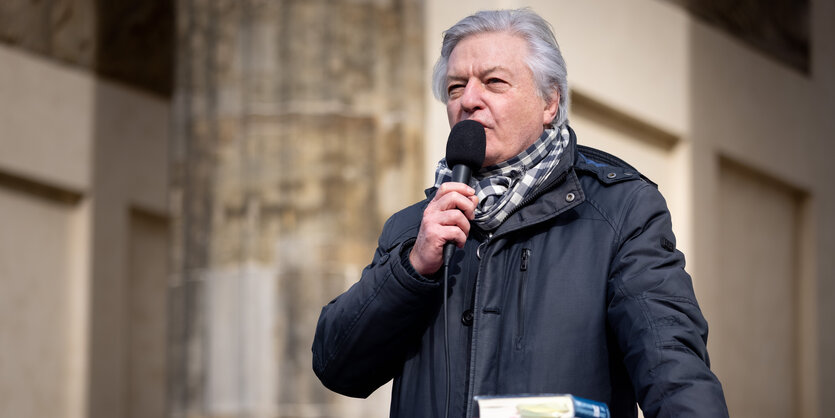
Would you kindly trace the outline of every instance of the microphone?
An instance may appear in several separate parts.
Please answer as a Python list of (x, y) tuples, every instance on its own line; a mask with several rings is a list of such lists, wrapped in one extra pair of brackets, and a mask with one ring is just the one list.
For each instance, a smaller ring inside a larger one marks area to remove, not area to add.
[[(484, 162), (486, 147), (486, 137), (484, 127), (478, 122), (471, 120), (462, 120), (452, 127), (448, 140), (446, 150), (446, 161), (448, 166), (452, 168), (452, 182), (458, 182), (468, 184), (473, 171), (480, 169)], [(443, 299), (445, 366), (446, 374), (445, 418), (449, 416), (451, 376), (450, 367), (448, 325), (448, 290), (449, 264), (455, 249), (455, 244), (451, 242), (446, 242), (443, 249), (443, 261), (444, 279), (443, 283), (444, 295)]]
[[(468, 184), (473, 172), (479, 170), (483, 164), (486, 150), (486, 137), (484, 127), (478, 122), (471, 120), (462, 120), (453, 126), (450, 132), (446, 148), (446, 161), (448, 166), (452, 168), (452, 182), (457, 182)], [(444, 266), (447, 266), (455, 250), (455, 243), (448, 242), (444, 245), (443, 258)]]

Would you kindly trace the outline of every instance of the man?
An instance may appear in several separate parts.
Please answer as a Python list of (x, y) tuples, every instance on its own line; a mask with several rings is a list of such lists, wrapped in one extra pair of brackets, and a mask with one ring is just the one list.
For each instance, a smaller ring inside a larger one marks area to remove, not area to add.
[[(390, 414), (394, 417), (443, 417), (446, 391), (450, 390), (450, 417), (472, 417), (476, 412), (472, 396), (548, 393), (566, 393), (606, 403), (615, 417), (635, 417), (637, 401), (647, 417), (720, 417), (728, 415), (720, 383), (709, 369), (706, 347), (707, 325), (698, 307), (682, 254), (675, 250), (670, 218), (665, 202), (654, 185), (622, 161), (603, 152), (577, 145), (566, 115), (567, 86), (565, 65), (549, 24), (532, 11), (524, 10), (479, 12), (460, 21), (446, 32), (433, 79), (436, 96), (446, 103), (450, 126), (468, 118), (483, 124), (486, 132), (485, 163), (469, 184), (447, 182), (451, 172), (442, 159), (426, 199), (393, 215), (385, 224), (376, 253), (357, 284), (322, 309), (313, 347), (315, 373), (328, 388), (349, 396), (365, 397), (390, 379), (394, 379)], [(452, 261), (449, 298), (450, 387), (446, 386), (441, 276), (443, 245), (449, 241), (460, 247)]]

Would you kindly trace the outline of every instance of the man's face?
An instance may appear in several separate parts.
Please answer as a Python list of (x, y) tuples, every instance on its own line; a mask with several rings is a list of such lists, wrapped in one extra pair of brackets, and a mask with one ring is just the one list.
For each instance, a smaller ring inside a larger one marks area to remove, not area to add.
[(484, 125), (486, 133), (486, 152), (484, 166), (493, 165), (511, 158), (523, 151), (539, 138), (546, 124), (550, 123), (556, 114), (559, 98), (557, 92), (548, 103), (538, 96), (532, 73), (525, 61), (528, 53), (527, 41), (518, 36), (502, 32), (496, 32), (469, 36), (458, 43), (449, 57), (446, 88), (449, 95), (447, 110), (450, 127), (462, 120), (471, 119)]

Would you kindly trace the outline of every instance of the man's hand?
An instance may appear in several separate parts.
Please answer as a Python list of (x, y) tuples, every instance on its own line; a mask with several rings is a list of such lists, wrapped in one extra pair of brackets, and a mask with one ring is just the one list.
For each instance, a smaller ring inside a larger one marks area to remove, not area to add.
[(478, 199), (475, 195), (473, 189), (462, 183), (448, 182), (442, 184), (424, 211), (420, 228), (414, 245), (409, 256), (409, 260), (416, 272), (425, 276), (436, 273), (443, 264), (443, 248), (446, 242), (454, 242), (459, 248), (463, 247), (469, 232), (470, 227), (469, 220), (473, 219)]

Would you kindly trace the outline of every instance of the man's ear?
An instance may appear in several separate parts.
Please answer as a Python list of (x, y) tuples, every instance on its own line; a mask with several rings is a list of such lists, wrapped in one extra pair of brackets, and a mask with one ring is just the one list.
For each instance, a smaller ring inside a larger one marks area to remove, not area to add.
[(543, 125), (548, 125), (553, 121), (557, 114), (559, 108), (560, 96), (559, 92), (557, 90), (553, 90), (550, 98), (546, 101), (543, 113)]

